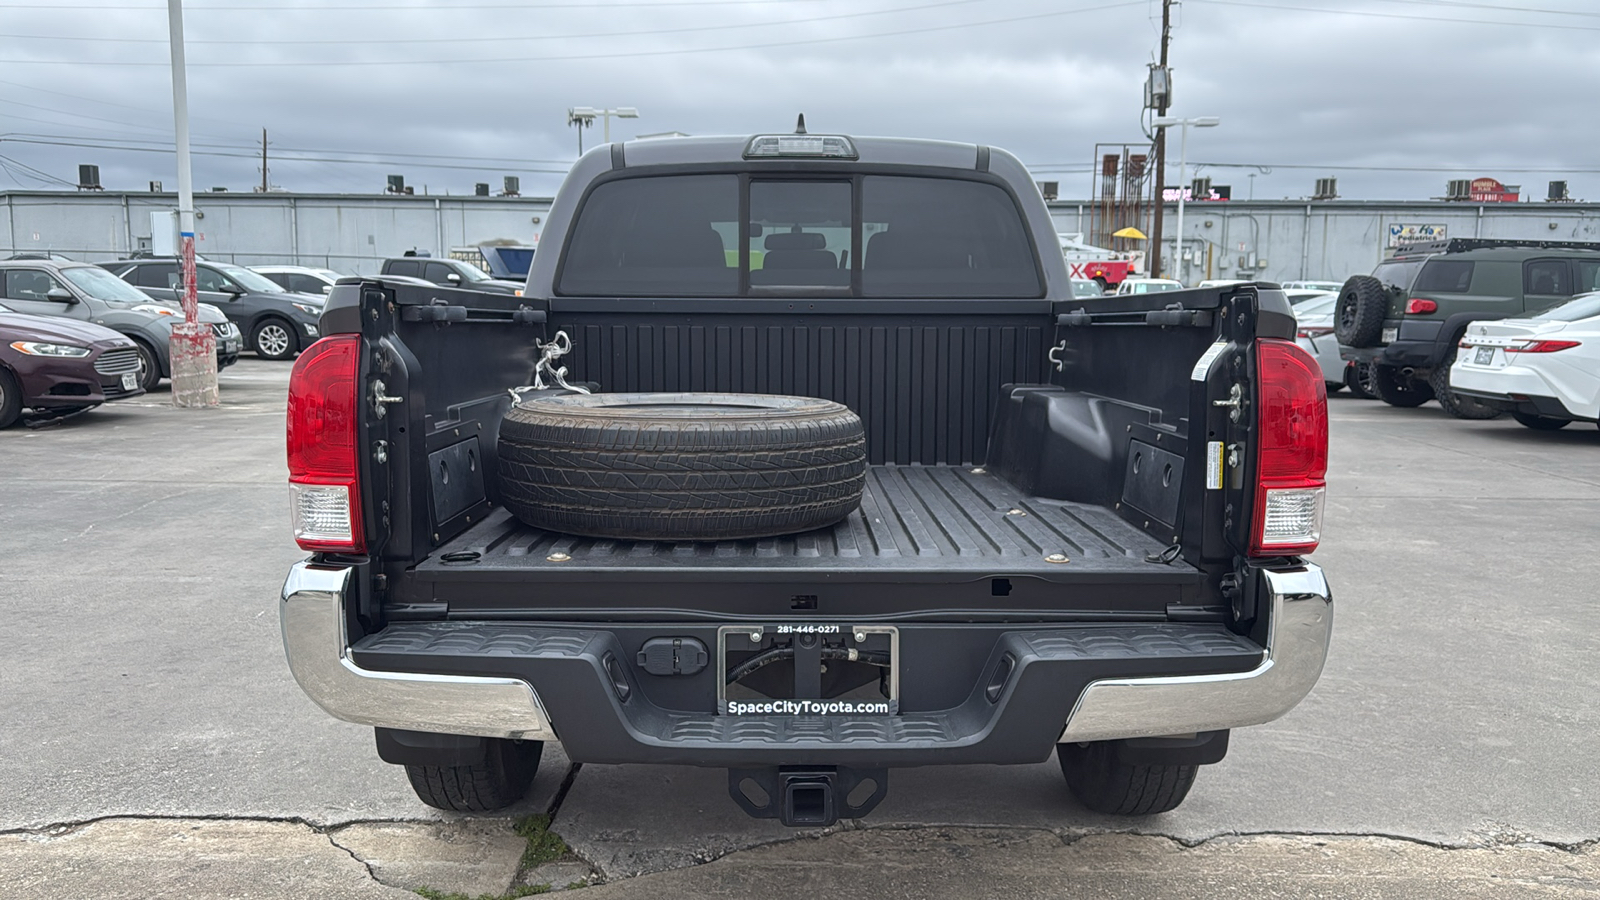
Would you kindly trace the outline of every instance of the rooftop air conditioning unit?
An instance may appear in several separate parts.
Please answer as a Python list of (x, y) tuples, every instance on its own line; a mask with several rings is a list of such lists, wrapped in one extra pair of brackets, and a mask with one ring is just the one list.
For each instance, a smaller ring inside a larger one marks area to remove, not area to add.
[(514, 197), (520, 196), (520, 180), (518, 176), (504, 176), (504, 185), (503, 196)]
[(1055, 181), (1042, 181), (1037, 183), (1043, 197), (1047, 201), (1053, 201), (1057, 199), (1059, 183)]
[(490, 185), (487, 183), (475, 183), (474, 195), (480, 197), (486, 197), (490, 196)]
[(1192, 180), (1191, 189), (1191, 199), (1199, 200), (1210, 198), (1211, 192), (1212, 182), (1210, 178), (1196, 178)]
[(1471, 179), (1454, 179), (1447, 182), (1446, 200), (1471, 200)]
[(1337, 179), (1332, 177), (1317, 178), (1315, 185), (1315, 189), (1312, 200), (1331, 200), (1337, 198)]
[(98, 165), (79, 165), (79, 180), (77, 186), (79, 190), (103, 190), (100, 180), (100, 173)]
[(405, 183), (403, 175), (388, 175), (387, 182), (386, 193), (397, 194), (405, 194)]
[(1548, 191), (1547, 200), (1550, 202), (1564, 202), (1570, 200), (1567, 181), (1562, 180), (1560, 181), (1550, 181), (1548, 185)]

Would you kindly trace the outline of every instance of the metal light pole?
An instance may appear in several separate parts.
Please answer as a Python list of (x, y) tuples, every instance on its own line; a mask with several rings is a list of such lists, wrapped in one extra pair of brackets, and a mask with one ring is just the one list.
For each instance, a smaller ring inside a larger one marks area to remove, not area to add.
[(179, 227), (181, 247), (184, 321), (173, 326), (169, 345), (171, 365), (173, 406), (193, 408), (214, 407), (219, 404), (214, 335), (209, 327), (199, 324), (195, 260), (195, 221), (190, 160), (185, 59), (181, 0), (168, 0), (176, 153), (179, 193)]
[(582, 129), (591, 126), (596, 117), (604, 119), (603, 136), (605, 142), (610, 143), (609, 127), (611, 118), (640, 118), (637, 108), (625, 107), (610, 109), (597, 109), (589, 107), (569, 107), (567, 120), (569, 125), (577, 124), (579, 129), (579, 154), (582, 155)]
[(1162, 116), (1152, 120), (1152, 124), (1159, 127), (1181, 126), (1180, 155), (1180, 168), (1178, 184), (1179, 196), (1174, 268), (1181, 275), (1183, 271), (1183, 257), (1185, 200), (1189, 188), (1186, 183), (1186, 156), (1187, 134), (1190, 127), (1214, 127), (1220, 124), (1220, 119), (1216, 117), (1199, 117), (1186, 119)]

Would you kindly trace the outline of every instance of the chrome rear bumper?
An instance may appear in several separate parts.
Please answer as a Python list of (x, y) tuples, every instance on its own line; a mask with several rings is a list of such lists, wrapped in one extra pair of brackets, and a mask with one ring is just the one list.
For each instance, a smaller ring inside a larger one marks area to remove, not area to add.
[(302, 562), (293, 567), (283, 589), (280, 609), (283, 639), (291, 672), (306, 694), (333, 717), (358, 724), (424, 732), (551, 741), (555, 737), (543, 705), (529, 683), (510, 678), (381, 672), (363, 669), (350, 659), (344, 605), (351, 570)]
[(1288, 712), (1308, 694), (1323, 671), (1332, 625), (1331, 591), (1319, 566), (1306, 564), (1292, 569), (1262, 570), (1263, 592), (1269, 605), (1270, 625), (1265, 659), (1252, 671), (1236, 674), (1146, 678), (1105, 679), (1091, 683), (1079, 699), (1060, 738), (1062, 743), (1173, 735), (1234, 728), (1270, 722)]

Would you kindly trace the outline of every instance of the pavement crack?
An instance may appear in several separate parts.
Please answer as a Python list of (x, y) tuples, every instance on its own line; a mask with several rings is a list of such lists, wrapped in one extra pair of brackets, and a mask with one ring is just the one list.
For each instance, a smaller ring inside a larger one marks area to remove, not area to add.
[[(373, 866), (367, 861), (358, 855), (354, 850), (339, 843), (333, 831), (323, 831), (323, 835), (329, 842), (331, 846), (343, 851), (363, 867), (372, 881), (376, 883), (388, 885), (379, 878)], [(341, 826), (341, 829), (350, 826)]]

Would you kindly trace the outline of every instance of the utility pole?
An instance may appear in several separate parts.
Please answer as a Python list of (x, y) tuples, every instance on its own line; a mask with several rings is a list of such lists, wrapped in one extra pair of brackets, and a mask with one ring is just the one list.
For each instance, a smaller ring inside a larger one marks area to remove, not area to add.
[(182, 0), (168, 0), (169, 31), (175, 124), (176, 159), (178, 170), (179, 204), (178, 210), (182, 263), (184, 321), (173, 326), (170, 342), (172, 401), (175, 407), (197, 408), (214, 407), (219, 404), (214, 335), (210, 326), (199, 324), (195, 258), (195, 217), (189, 149), (189, 131), (182, 12)]
[[(1166, 127), (1157, 127), (1154, 146), (1155, 166), (1155, 194), (1153, 206), (1154, 210), (1149, 257), (1149, 277), (1161, 277), (1165, 178), (1164, 180)], [(1163, 72), (1168, 71), (1168, 55), (1170, 40), (1170, 16), (1172, 0), (1162, 0), (1162, 23), (1159, 66)], [(1159, 116), (1166, 116), (1170, 98), (1170, 79), (1168, 83), (1169, 90), (1161, 97), (1155, 113)]]
[(262, 162), (261, 167), (262, 179), (260, 191), (264, 194), (269, 191), (269, 184), (267, 158), (267, 129), (263, 127), (262, 134)]

